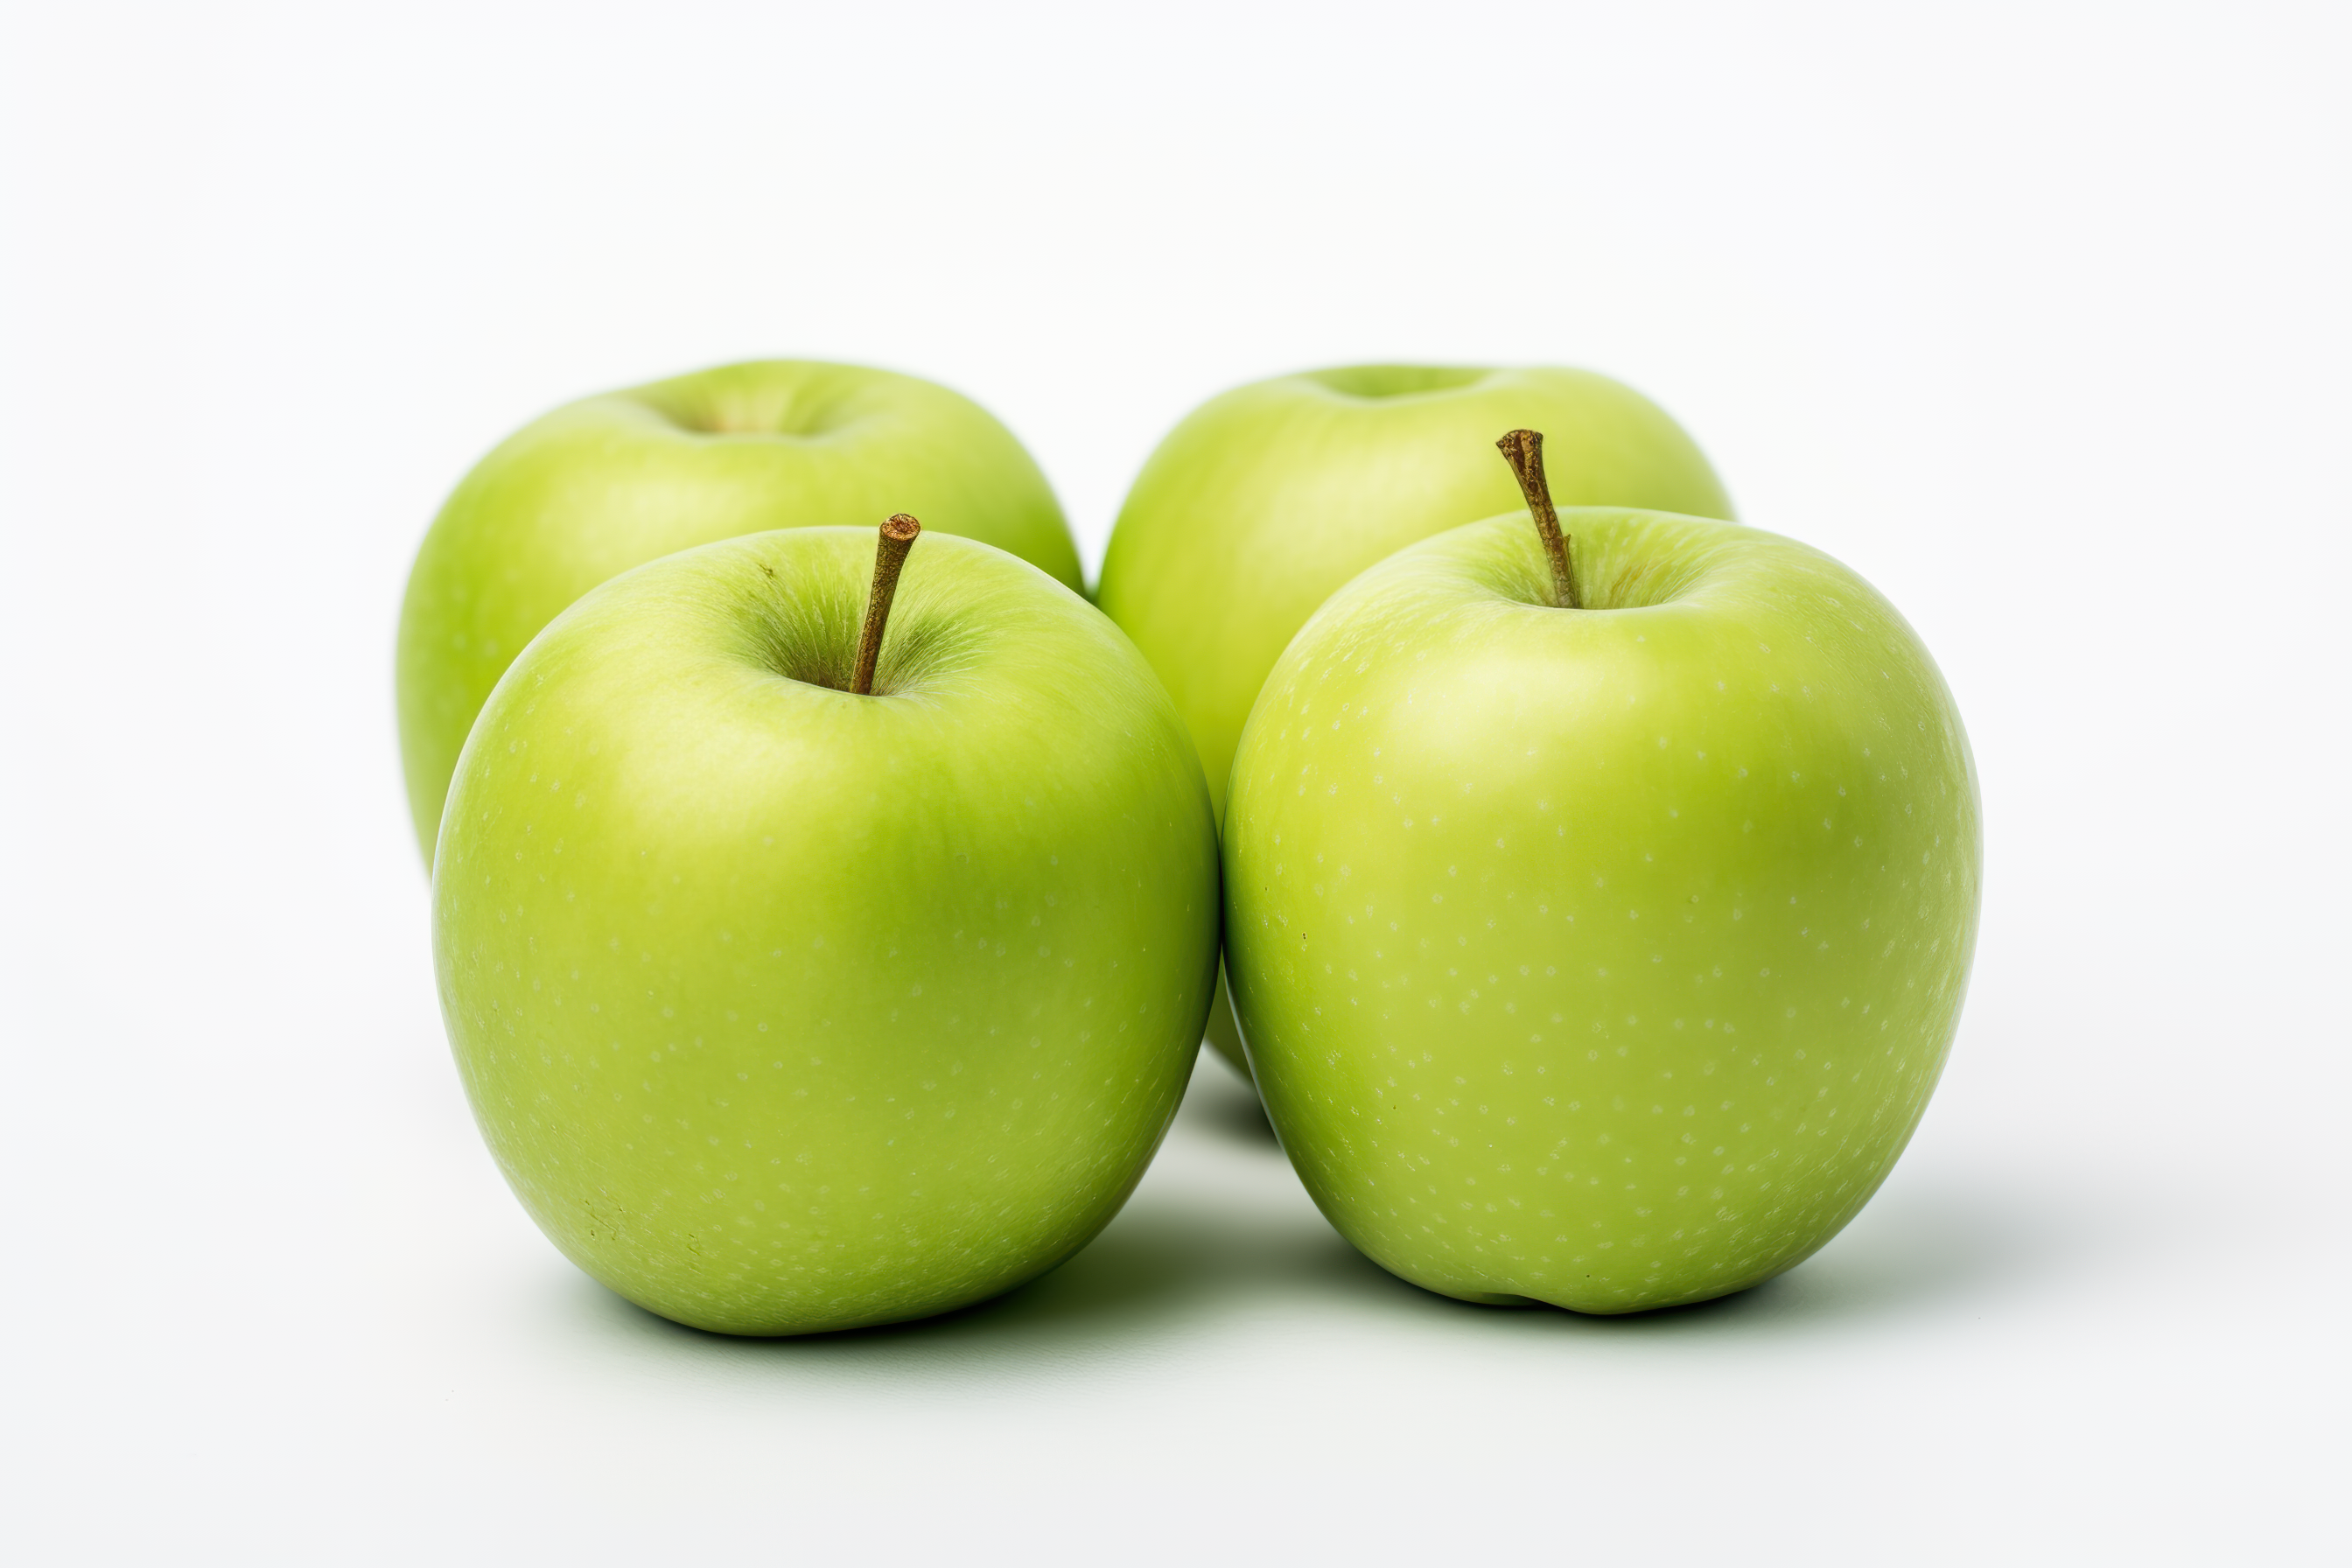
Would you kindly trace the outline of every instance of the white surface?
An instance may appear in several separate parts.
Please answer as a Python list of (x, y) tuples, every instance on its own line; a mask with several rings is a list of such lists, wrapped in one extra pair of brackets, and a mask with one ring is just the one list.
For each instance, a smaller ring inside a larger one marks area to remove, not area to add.
[[(6, 1299), (0, 1316), (0, 1554), (14, 1562), (1304, 1560), (2304, 1563), (2346, 1553), (2347, 835), (2347, 30), (2341, 6), (1409, 8), (498, 8), (10, 7), (5, 26), (0, 668), (5, 668)], [(1260, 374), (1374, 357), (1585, 363), (1647, 388), (1699, 434), (1750, 521), (1827, 547), (1885, 589), (1936, 649), (1970, 724), (1985, 784), (1990, 883), (1975, 990), (1941, 1095), (1880, 1199), (1815, 1261), (1741, 1300), (1639, 1321), (1479, 1310), (1417, 1294), (1356, 1260), (1320, 1222), (1213, 1062), (1129, 1212), (1060, 1276), (951, 1321), (818, 1342), (739, 1344), (665, 1327), (576, 1276), (523, 1220), (473, 1136), (440, 1036), (390, 718), (391, 636), (408, 555), (446, 489), (506, 428), (583, 392), (756, 353), (865, 359), (946, 379), (1006, 416), (1056, 479), (1092, 563), (1143, 453), (1198, 398)]]

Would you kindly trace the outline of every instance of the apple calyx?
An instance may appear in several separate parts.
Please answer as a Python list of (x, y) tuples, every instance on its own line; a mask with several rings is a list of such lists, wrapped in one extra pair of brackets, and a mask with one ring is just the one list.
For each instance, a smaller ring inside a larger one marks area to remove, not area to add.
[(917, 518), (900, 512), (888, 518), (879, 528), (874, 575), (868, 599), (851, 690), (857, 695), (871, 695), (880, 647), (893, 598), (905, 561), (921, 530)]
[(1550, 566), (1559, 607), (1580, 609), (1583, 607), (1567, 537), (1561, 532), (1544, 469), (1541, 452), (1543, 437), (1540, 432), (1522, 427), (1507, 433), (1496, 444), (1523, 491)]

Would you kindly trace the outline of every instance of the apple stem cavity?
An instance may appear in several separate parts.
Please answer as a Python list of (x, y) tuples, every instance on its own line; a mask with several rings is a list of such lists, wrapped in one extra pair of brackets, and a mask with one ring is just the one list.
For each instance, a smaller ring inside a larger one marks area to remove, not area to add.
[(873, 579), (866, 607), (852, 687), (854, 694), (871, 695), (883, 637), (900, 574), (909, 552), (921, 530), (919, 521), (909, 514), (893, 514), (879, 529)]
[(1550, 565), (1559, 607), (1580, 609), (1583, 607), (1567, 537), (1560, 529), (1542, 463), (1542, 433), (1520, 427), (1507, 434), (1496, 443), (1514, 474), (1524, 495)]

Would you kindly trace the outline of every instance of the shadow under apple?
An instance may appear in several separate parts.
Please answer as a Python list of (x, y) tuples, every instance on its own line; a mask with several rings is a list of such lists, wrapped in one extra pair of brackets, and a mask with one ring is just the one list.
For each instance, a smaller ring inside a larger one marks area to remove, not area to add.
[(1102, 1363), (1167, 1354), (1234, 1317), (1412, 1321), (1419, 1332), (1481, 1341), (1603, 1337), (1619, 1345), (1699, 1335), (1713, 1339), (1783, 1338), (1948, 1310), (2083, 1261), (2120, 1234), (2071, 1183), (2012, 1171), (1992, 1179), (1969, 1170), (1901, 1170), (1856, 1220), (1811, 1260), (1745, 1292), (1691, 1306), (1620, 1317), (1592, 1317), (1544, 1307), (1496, 1308), (1436, 1296), (1390, 1274), (1350, 1247), (1307, 1203), (1250, 1087), (1205, 1052), (1170, 1137), (1169, 1159), (1098, 1238), (1051, 1272), (995, 1300), (919, 1321), (792, 1340), (742, 1340), (682, 1327), (643, 1310), (576, 1275), (572, 1300), (592, 1319), (667, 1352), (819, 1375), (983, 1379), (1010, 1366), (1076, 1375)]
[(573, 1300), (609, 1328), (693, 1355), (814, 1370), (918, 1373), (929, 1381), (955, 1372), (984, 1376), (1013, 1364), (1079, 1370), (1110, 1357), (1124, 1360), (1181, 1342), (1227, 1310), (1311, 1298), (1340, 1301), (1369, 1289), (1422, 1295), (1369, 1263), (1309, 1212), (1307, 1225), (1221, 1214), (1211, 1206), (1164, 1201), (1134, 1204), (1087, 1247), (1047, 1274), (995, 1299), (930, 1319), (829, 1334), (772, 1340), (737, 1338), (681, 1326), (643, 1310), (579, 1276)]
[(1713, 1340), (1778, 1340), (1953, 1308), (2042, 1272), (2070, 1248), (2062, 1226), (2005, 1196), (1927, 1188), (1884, 1194), (1868, 1217), (1799, 1268), (1742, 1293), (1683, 1308), (1607, 1319), (1536, 1306), (1510, 1310), (1462, 1302), (1420, 1289), (1366, 1260), (1310, 1212), (1290, 1216), (1230, 1212), (1195, 1199), (1139, 1200), (1087, 1248), (1049, 1274), (989, 1302), (916, 1322), (791, 1340), (739, 1340), (670, 1324), (580, 1279), (577, 1299), (608, 1327), (687, 1357), (831, 1379), (983, 1380), (1016, 1367), (1028, 1374), (1081, 1376), (1107, 1363), (1171, 1356), (1231, 1316), (1377, 1317), (1419, 1324), (1414, 1331), (1478, 1342), (1605, 1339), (1620, 1345), (1699, 1336)]

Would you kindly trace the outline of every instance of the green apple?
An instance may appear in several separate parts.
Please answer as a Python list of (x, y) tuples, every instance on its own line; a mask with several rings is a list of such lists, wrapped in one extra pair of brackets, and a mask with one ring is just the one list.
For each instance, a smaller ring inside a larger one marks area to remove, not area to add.
[(889, 372), (810, 361), (735, 364), (587, 399), (551, 412), (505, 440), (460, 481), (425, 539), (409, 583), (398, 635), (397, 694), (403, 754), (415, 832), (428, 860), (457, 753), (492, 687), (530, 638), (586, 590), (633, 566), (696, 544), (782, 527), (861, 522), (903, 508), (941, 531), (999, 545), (1080, 590), (1080, 565), (1061, 510), (1045, 479), (1014, 436), (976, 404), (937, 384)]
[[(1229, 391), (1187, 416), (1151, 454), (1124, 503), (1107, 551), (1097, 598), (1159, 671), (1193, 737), (1220, 812), (1241, 728), (1276, 658), (1328, 595), (1367, 567), (1410, 543), (1513, 506), (1517, 493), (1490, 446), (1496, 432), (1517, 424), (1548, 429), (1569, 458), (1551, 478), (1560, 498), (1731, 518), (1726, 493), (1696, 443), (1655, 404), (1615, 380), (1578, 369), (1363, 365), (1280, 377)], [(1242, 1058), (1221, 982), (1208, 1038), (1238, 1066)]]
[(1717, 521), (1628, 509), (1562, 510), (1585, 608), (1561, 608), (1528, 511), (1473, 523), (1401, 552), (1335, 594), (1290, 645), (1265, 684), (1239, 745), (1223, 825), (1226, 964), (1254, 1074), (1286, 1150), (1326, 1216), (1367, 1256), (1415, 1284), (1459, 1299), (1616, 1313), (1696, 1301), (1748, 1287), (1803, 1260), (1850, 1220), (1886, 1175), (1920, 1119), (1956, 1028), (1974, 944), (1981, 864), (1977, 782), (1958, 713), (1926, 648), (1893, 607), (1853, 571), (1797, 542)]
[(1097, 600), (1160, 672), (1198, 745), (1213, 799), (1222, 804), (1236, 742), (1264, 679), (1292, 637), (1331, 593), (1372, 563), (1421, 539), (1504, 510), (1518, 500), (1508, 470), (1495, 460), (1494, 433), (1517, 424), (1549, 430), (1555, 444), (1554, 493), (1563, 501), (1616, 504), (1729, 518), (1729, 500), (1695, 442), (1656, 405), (1616, 381), (1583, 370), (1359, 366), (1276, 378), (1227, 392), (1188, 415), (1152, 452), (1124, 502), (1107, 551)]
[(984, 543), (928, 536), (905, 567), (870, 695), (853, 691), (861, 607), (877, 553), (873, 531), (812, 527), (718, 542), (646, 564), (590, 592), (536, 637), (500, 681), (466, 745), (442, 825), (432, 889), (436, 968), (447, 1029), (480, 1128), (524, 1207), (566, 1256), (620, 1294), (673, 1320), (729, 1333), (798, 1334), (916, 1318), (979, 1300), (1046, 1270), (1087, 1242), (1124, 1203), (1166, 1131), (1195, 1057), (1214, 974), (1218, 916), (1214, 826), (1194, 751), (1151, 670), (1108, 618), (1045, 573)]

